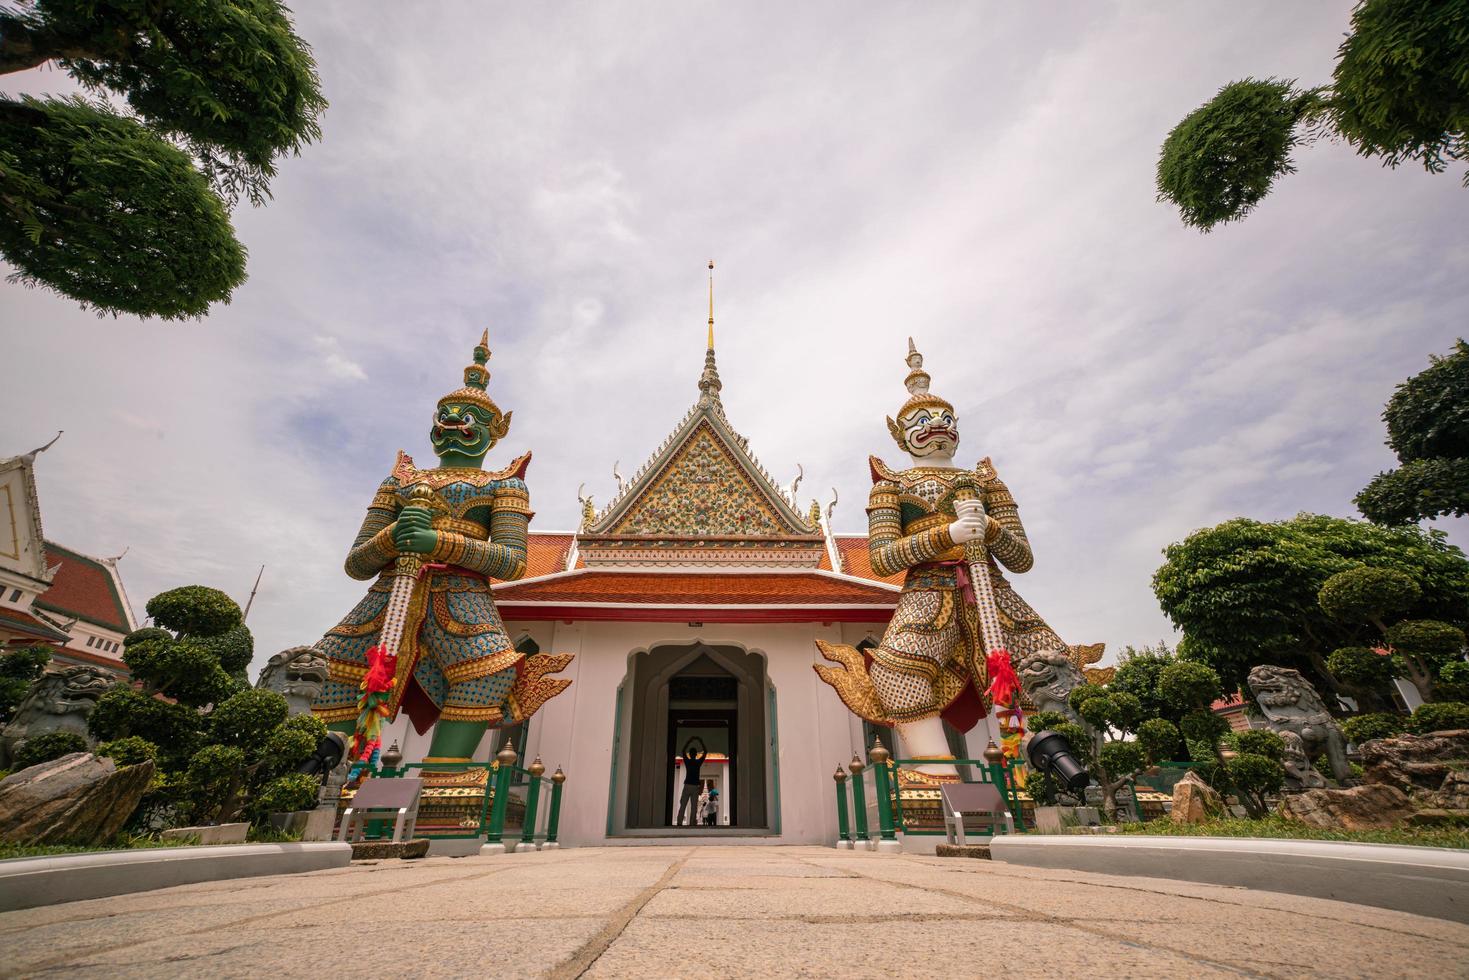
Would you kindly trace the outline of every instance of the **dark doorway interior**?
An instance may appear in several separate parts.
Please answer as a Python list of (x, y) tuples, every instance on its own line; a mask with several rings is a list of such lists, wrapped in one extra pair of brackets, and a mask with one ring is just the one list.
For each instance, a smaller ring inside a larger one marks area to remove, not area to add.
[(676, 761), (691, 734), (699, 734), (711, 752), (720, 752), (729, 757), (728, 826), (746, 829), (767, 827), (767, 756), (766, 683), (763, 657), (732, 647), (695, 643), (678, 646), (664, 646), (633, 656), (631, 667), (631, 724), (628, 759), (627, 828), (671, 828), (681, 786), (675, 785)]

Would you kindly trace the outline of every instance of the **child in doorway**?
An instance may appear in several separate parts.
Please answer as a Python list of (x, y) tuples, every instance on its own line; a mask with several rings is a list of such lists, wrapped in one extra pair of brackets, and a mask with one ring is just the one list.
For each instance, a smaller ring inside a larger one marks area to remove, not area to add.
[(711, 789), (708, 794), (701, 812), (703, 819), (703, 823), (707, 826), (713, 826), (716, 824), (719, 807), (719, 794), (717, 789)]

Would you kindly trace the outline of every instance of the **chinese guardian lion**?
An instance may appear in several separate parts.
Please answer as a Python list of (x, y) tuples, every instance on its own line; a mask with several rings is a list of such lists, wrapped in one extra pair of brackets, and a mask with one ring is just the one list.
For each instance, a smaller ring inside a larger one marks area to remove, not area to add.
[[(873, 455), (869, 460), (872, 483), (868, 506), (870, 561), (877, 575), (905, 575), (896, 612), (869, 658), (853, 647), (817, 641), (823, 657), (842, 666), (816, 665), (816, 670), (855, 714), (880, 725), (895, 725), (908, 758), (931, 760), (899, 774), (907, 785), (957, 780), (941, 718), (965, 732), (991, 709), (987, 655), (1000, 654), (1001, 669), (1014, 678), (1012, 662), (1042, 651), (1066, 659), (1069, 648), (1011, 586), (1001, 568), (1020, 574), (1030, 569), (1034, 558), (1013, 497), (987, 457), (971, 470), (954, 465), (960, 435), (954, 406), (930, 391), (930, 376), (922, 370), (923, 359), (910, 338), (905, 384), (910, 396), (887, 427), (911, 465), (895, 470)], [(970, 568), (986, 580), (975, 582)]]
[(509, 430), (511, 419), (487, 395), (489, 349), (487, 331), (464, 371), (464, 385), (439, 399), (429, 437), (440, 466), (421, 470), (403, 451), (375, 494), (344, 566), (353, 579), (375, 581), (365, 598), (314, 647), (327, 662), (329, 675), (312, 709), (333, 730), (358, 736), (353, 755), (380, 742), (376, 730), (405, 710), (418, 733), (434, 728), (427, 761), (469, 761), (486, 728), (518, 724), (572, 682), (548, 677), (569, 665), (572, 655), (526, 655), (514, 649), (491, 598), (491, 579), (512, 580), (525, 575), (530, 507), (525, 475), (532, 455), (528, 452), (496, 472), (483, 469), (484, 456)]
[(0, 768), (8, 768), (29, 739), (54, 731), (68, 731), (83, 736), (89, 745), (95, 743), (87, 728), (87, 721), (99, 698), (119, 682), (116, 675), (100, 667), (81, 665), (48, 670), (33, 684), (25, 699), (19, 704), (13, 717), (0, 733)]

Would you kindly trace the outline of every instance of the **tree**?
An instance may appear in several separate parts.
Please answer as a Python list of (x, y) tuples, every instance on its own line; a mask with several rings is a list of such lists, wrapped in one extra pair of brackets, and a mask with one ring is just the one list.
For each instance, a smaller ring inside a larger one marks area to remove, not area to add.
[(300, 798), (300, 779), (270, 789), (312, 753), (326, 728), (313, 716), (288, 717), (288, 702), (274, 691), (252, 689), (242, 679), (254, 646), (237, 604), (221, 591), (191, 585), (162, 593), (149, 601), (146, 610), (157, 626), (138, 630), (125, 637), (123, 659), (138, 687), (118, 687), (102, 696), (88, 721), (90, 733), (105, 744), (98, 751), (119, 758), (155, 757), (159, 775), (134, 820), (135, 824), (227, 821), (245, 809), (258, 816), (262, 811), (251, 801), (268, 790), (275, 801)]
[(1430, 367), (1399, 385), (1385, 407), (1383, 418), (1387, 425), (1388, 443), (1401, 463), (1400, 468), (1380, 473), (1354, 498), (1359, 510), (1370, 520), (1387, 525), (1412, 523), (1444, 515), (1462, 516), (1469, 512), (1469, 346), (1461, 338), (1449, 356), (1432, 355)]
[[(93, 94), (94, 98), (0, 98), (0, 254), (17, 267), (15, 278), (28, 285), (44, 285), (99, 311), (174, 318), (203, 316), (213, 302), (226, 301), (245, 277), (245, 253), (231, 227), (227, 211), (242, 194), (257, 205), (266, 201), (279, 157), (321, 137), (318, 119), (326, 106), (309, 48), (294, 31), (280, 0), (24, 0), (0, 11), (0, 74), (22, 71), (55, 60)], [(105, 100), (106, 95), (122, 99), (131, 113), (123, 116)]]
[(1449, 162), (1469, 158), (1469, 0), (1361, 0), (1353, 11), (1350, 31), (1340, 47), (1332, 85), (1299, 89), (1294, 81), (1246, 79), (1228, 84), (1212, 99), (1186, 117), (1164, 139), (1157, 168), (1158, 197), (1177, 206), (1185, 224), (1205, 231), (1246, 216), (1282, 176), (1295, 171), (1291, 153), (1300, 145), (1325, 135), (1344, 140), (1364, 157), (1380, 157), (1387, 167), (1415, 159), (1432, 173), (1444, 172)]
[(1153, 588), (1164, 612), (1185, 635), (1179, 646), (1179, 657), (1210, 665), (1229, 689), (1242, 686), (1251, 667), (1263, 663), (1300, 669), (1321, 691), (1329, 704), (1344, 685), (1330, 670), (1327, 658), (1337, 649), (1362, 645), (1376, 630), (1365, 623), (1344, 622), (1329, 615), (1319, 602), (1322, 586), (1336, 573), (1365, 566), (1401, 572), (1415, 583), (1419, 595), (1401, 612), (1407, 618), (1436, 620), (1460, 627), (1469, 617), (1469, 560), (1439, 532), (1415, 527), (1384, 527), (1362, 521), (1304, 514), (1287, 521), (1268, 523), (1240, 518), (1198, 531), (1164, 550), (1166, 560), (1153, 577)]
[(1236, 751), (1233, 757), (1224, 760), (1224, 770), (1230, 788), (1252, 817), (1263, 818), (1268, 814), (1267, 797), (1278, 793), (1283, 783), (1285, 775), (1283, 764), (1285, 745), (1283, 738), (1275, 732), (1261, 729), (1238, 732), (1233, 738)]
[[(1200, 711), (1215, 718), (1207, 707), (1220, 690), (1217, 675), (1204, 665), (1178, 662), (1162, 646), (1140, 653), (1136, 651), (1124, 664), (1136, 661), (1130, 673), (1119, 671), (1107, 685), (1084, 683), (1071, 690), (1067, 701), (1086, 724), (1078, 725), (1061, 712), (1035, 712), (1027, 718), (1032, 731), (1049, 729), (1062, 735), (1100, 788), (1105, 808), (1114, 816), (1122, 811), (1116, 794), (1149, 766), (1176, 758), (1181, 744), (1180, 728), (1171, 718), (1191, 718)], [(1058, 796), (1058, 787), (1048, 774), (1031, 773), (1026, 782), (1034, 800), (1053, 799)], [(1148, 703), (1126, 689), (1162, 661), (1154, 694)], [(1122, 686), (1118, 686), (1118, 674), (1123, 676)], [(1030, 782), (1041, 776), (1033, 789)]]
[(1414, 579), (1397, 570), (1360, 567), (1334, 574), (1323, 585), (1318, 597), (1323, 610), (1335, 620), (1350, 624), (1368, 624), (1376, 629), (1385, 648), (1347, 647), (1333, 651), (1326, 666), (1341, 683), (1382, 702), (1379, 693), (1393, 676), (1407, 677), (1424, 701), (1436, 700), (1436, 678), (1445, 666), (1461, 661), (1466, 640), (1463, 631), (1450, 624), (1433, 620), (1401, 620), (1395, 615), (1411, 608), (1422, 593)]
[(26, 697), (33, 682), (40, 678), (51, 658), (50, 648), (43, 646), (31, 646), (16, 649), (0, 656), (0, 726), (9, 721), (12, 713)]

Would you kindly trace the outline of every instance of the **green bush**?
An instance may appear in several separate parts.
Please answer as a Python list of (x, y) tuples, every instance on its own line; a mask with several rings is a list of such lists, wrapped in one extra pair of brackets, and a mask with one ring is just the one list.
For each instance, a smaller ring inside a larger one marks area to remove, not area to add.
[(203, 720), (197, 711), (185, 705), (173, 703), (150, 696), (126, 686), (118, 686), (103, 694), (88, 719), (88, 731), (99, 741), (110, 741), (136, 735), (159, 747), (161, 760), (166, 764), (183, 764), (197, 749), (202, 738)]
[(1349, 741), (1358, 745), (1376, 739), (1394, 737), (1406, 731), (1409, 720), (1406, 716), (1388, 713), (1371, 713), (1359, 715), (1345, 720), (1340, 724), (1344, 734)]
[(193, 756), (184, 774), (183, 792), (188, 818), (198, 823), (208, 823), (232, 814), (235, 799), (241, 787), (245, 758), (243, 750), (234, 746), (212, 745), (202, 749)]
[(286, 719), (290, 708), (284, 697), (273, 691), (252, 689), (236, 693), (217, 705), (210, 716), (210, 725), (213, 736), (222, 743), (242, 748), (251, 759), (255, 758), (263, 748), (272, 731)]
[(1082, 683), (1073, 688), (1068, 695), (1068, 704), (1074, 710), (1080, 712), (1082, 703), (1093, 698), (1104, 697), (1109, 693), (1105, 687), (1092, 683)]
[(1331, 653), (1327, 661), (1328, 670), (1341, 682), (1350, 687), (1367, 691), (1380, 691), (1387, 687), (1395, 673), (1393, 659), (1389, 656), (1385, 656), (1368, 647), (1343, 647)]
[(253, 656), (253, 637), (248, 628), (242, 624), (220, 635), (196, 639), (196, 642), (208, 650), (218, 661), (222, 669), (233, 677), (243, 680), (245, 671)]
[(1442, 667), (1434, 683), (1434, 694), (1437, 699), (1445, 701), (1469, 701), (1469, 662), (1454, 659)]
[(99, 745), (95, 751), (97, 755), (112, 758), (118, 767), (124, 767), (139, 764), (146, 761), (156, 761), (158, 756), (158, 747), (144, 738), (137, 736), (129, 736)]
[(1329, 577), (1318, 592), (1318, 601), (1324, 611), (1334, 619), (1353, 624), (1379, 621), (1389, 615), (1411, 608), (1421, 598), (1421, 589), (1411, 576), (1394, 569), (1361, 566), (1337, 573)]
[(153, 597), (146, 605), (147, 614), (160, 626), (175, 632), (179, 637), (190, 636), (216, 637), (240, 626), (243, 620), (240, 608), (227, 594), (215, 589), (195, 585), (172, 589)]
[(257, 822), (264, 820), (270, 813), (289, 812), (313, 809), (318, 801), (319, 782), (312, 776), (296, 773), (290, 773), (276, 778), (267, 783), (253, 798), (252, 809)]
[[(1265, 797), (1279, 792), (1284, 780), (1284, 769), (1279, 759), (1247, 752), (1242, 752), (1234, 758), (1225, 763), (1224, 768), (1230, 785), (1238, 799), (1255, 818), (1263, 817), (1269, 812)], [(1283, 741), (1280, 746), (1283, 753)]]
[(1394, 625), (1387, 630), (1387, 640), (1396, 653), (1421, 657), (1429, 661), (1443, 662), (1462, 656), (1466, 641), (1464, 632), (1448, 623), (1432, 620), (1407, 620)]
[(1030, 795), (1036, 806), (1053, 806), (1058, 805), (1062, 794), (1060, 783), (1047, 771), (1032, 768), (1027, 772), (1025, 790)]
[(1408, 731), (1419, 735), (1437, 731), (1469, 729), (1469, 703), (1457, 702), (1435, 702), (1421, 705), (1414, 711), (1408, 725)]
[(292, 770), (309, 758), (326, 732), (325, 725), (312, 715), (296, 715), (289, 718), (267, 736), (261, 756), (266, 765), (274, 772), (283, 773)]
[(1180, 731), (1173, 723), (1161, 718), (1154, 718), (1142, 723), (1137, 730), (1137, 740), (1144, 750), (1150, 763), (1155, 763), (1177, 759), (1181, 749)]
[(1236, 734), (1236, 744), (1241, 755), (1257, 755), (1278, 762), (1283, 760), (1285, 749), (1284, 739), (1276, 732), (1266, 729), (1249, 729)]
[(56, 759), (68, 754), (89, 751), (87, 740), (79, 734), (69, 731), (51, 731), (26, 740), (14, 759), (13, 771), (17, 771)]
[(1222, 696), (1222, 687), (1218, 673), (1206, 664), (1184, 660), (1177, 660), (1162, 669), (1158, 677), (1159, 694), (1164, 700), (1181, 708), (1188, 707), (1199, 709), (1208, 708), (1214, 701)]
[(1147, 755), (1142, 745), (1135, 741), (1108, 741), (1102, 745), (1099, 754), (1099, 760), (1103, 768), (1110, 774), (1116, 776), (1134, 773), (1146, 767), (1148, 763)]

